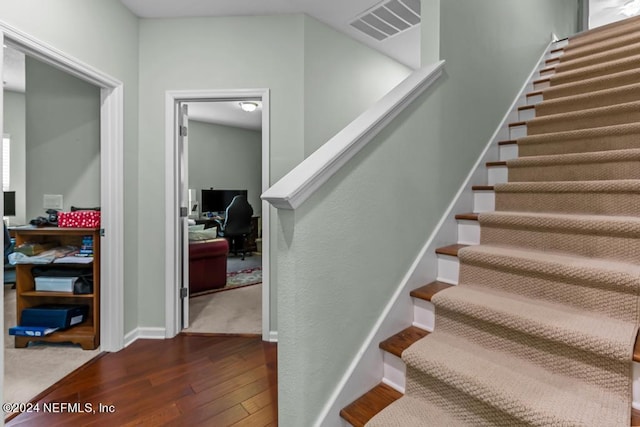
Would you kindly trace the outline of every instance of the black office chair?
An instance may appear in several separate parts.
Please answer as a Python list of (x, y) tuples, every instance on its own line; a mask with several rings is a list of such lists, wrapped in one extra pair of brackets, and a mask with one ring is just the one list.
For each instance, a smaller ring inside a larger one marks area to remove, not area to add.
[(219, 234), (227, 239), (231, 250), (236, 256), (240, 247), (242, 254), (242, 260), (245, 259), (247, 237), (251, 232), (251, 221), (253, 214), (253, 209), (246, 199), (246, 196), (240, 195), (236, 195), (226, 209), (225, 220), (221, 227)]

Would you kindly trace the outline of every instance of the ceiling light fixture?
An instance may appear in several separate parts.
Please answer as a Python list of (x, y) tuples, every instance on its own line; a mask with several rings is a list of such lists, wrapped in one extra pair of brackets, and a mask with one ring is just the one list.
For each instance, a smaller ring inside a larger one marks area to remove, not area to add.
[(255, 111), (258, 107), (258, 103), (253, 101), (241, 101), (240, 104), (241, 109), (246, 112), (251, 112)]

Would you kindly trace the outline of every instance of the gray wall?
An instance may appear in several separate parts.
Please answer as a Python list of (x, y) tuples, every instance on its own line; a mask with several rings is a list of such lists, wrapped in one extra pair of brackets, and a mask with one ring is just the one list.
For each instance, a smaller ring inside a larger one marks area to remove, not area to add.
[[(370, 75), (372, 66), (385, 67), (379, 78), (387, 78), (389, 68), (401, 73), (404, 68), (385, 58), (373, 61), (374, 53), (362, 54), (363, 50), (372, 51), (362, 45), (352, 43), (349, 39), (302, 15), (270, 16), (169, 19), (143, 19), (140, 25), (140, 156), (146, 160), (140, 163), (140, 204), (156, 212), (164, 210), (164, 186), (164, 155), (161, 144), (164, 139), (164, 97), (167, 90), (255, 88), (269, 88), (271, 97), (270, 136), (270, 183), (274, 183), (301, 161), (322, 142), (340, 130), (344, 124), (340, 116), (353, 117), (366, 108), (376, 97), (345, 103), (343, 97), (319, 98), (317, 107), (305, 104), (306, 99), (313, 100), (319, 90), (339, 95), (348, 85), (346, 79), (330, 80), (325, 78), (317, 88), (313, 86), (314, 79), (327, 70), (327, 64), (315, 60), (324, 53), (340, 62), (350, 55), (368, 57), (366, 62), (353, 61), (342, 70), (355, 82), (362, 76)], [(146, 272), (139, 289), (147, 304), (140, 307), (140, 325), (145, 326), (164, 326), (164, 293), (160, 288), (164, 282), (164, 270), (157, 267), (163, 263), (163, 251), (141, 253), (140, 270)], [(164, 234), (157, 231), (164, 229), (164, 215), (159, 214), (140, 222), (140, 235), (147, 245), (158, 248), (164, 247)], [(271, 330), (277, 330), (277, 288), (279, 284), (276, 239), (271, 239)], [(278, 232), (277, 214), (272, 210), (271, 231)], [(314, 27), (308, 31), (314, 38), (307, 53), (307, 24)], [(314, 129), (306, 132), (304, 127), (314, 119)], [(360, 90), (349, 96), (358, 98), (367, 92)], [(394, 81), (385, 86), (390, 87), (401, 78), (394, 73)], [(308, 106), (313, 110), (311, 114), (304, 110)]]
[(313, 18), (305, 15), (304, 20), (304, 140), (305, 158), (312, 153), (409, 75), (410, 69), (399, 63), (342, 34)]
[[(139, 211), (138, 206), (138, 29), (138, 20), (121, 2), (110, 0), (92, 0), (89, 7), (85, 0), (57, 0), (53, 2), (44, 2), (40, 0), (0, 0), (1, 20), (11, 26), (30, 35), (62, 52), (120, 80), (124, 83), (124, 216), (124, 329), (123, 334), (138, 326), (138, 283), (145, 273), (138, 268), (138, 256), (140, 236), (138, 226)], [(142, 250), (147, 251), (148, 246), (142, 245)]]
[(16, 217), (9, 217), (9, 225), (21, 225), (27, 223), (26, 210), (26, 145), (25, 98), (25, 94), (11, 91), (4, 91), (4, 133), (9, 134), (11, 139), (10, 158), (11, 163), (10, 178), (10, 190), (16, 191)]
[(262, 133), (258, 131), (189, 120), (189, 188), (197, 189), (198, 201), (201, 196), (200, 190), (213, 187), (217, 189), (248, 189), (248, 201), (252, 205), (255, 215), (261, 215), (261, 165)]
[(26, 187), (26, 211), (28, 219), (46, 215), (43, 206), (43, 194), (58, 194), (63, 196), (63, 210), (68, 211), (71, 206), (82, 206), (87, 207), (100, 205), (100, 92), (98, 88), (50, 66), (28, 57), (25, 64), (26, 72), (26, 168), (27, 172)]
[[(140, 223), (140, 238), (149, 246), (160, 250), (141, 254), (139, 267), (146, 275), (140, 282), (140, 292), (146, 303), (139, 307), (140, 326), (164, 327), (164, 268), (159, 268), (164, 262), (165, 218), (164, 214), (165, 176), (164, 135), (165, 117), (164, 104), (166, 90), (257, 88), (269, 88), (271, 95), (271, 121), (270, 125), (271, 147), (270, 170), (273, 183), (304, 158), (303, 131), (303, 20), (301, 16), (271, 16), (267, 17), (242, 17), (163, 19), (144, 19), (140, 21), (140, 157), (146, 160), (139, 165), (140, 189), (140, 206), (157, 213)], [(271, 269), (271, 282), (276, 293), (277, 272)], [(277, 319), (273, 316), (273, 329)]]
[[(283, 425), (313, 425), (414, 260), (430, 235), (546, 46), (552, 32), (563, 37), (576, 31), (576, 0), (524, 0), (516, 2), (505, 0), (472, 1), (452, 0), (440, 3), (440, 56), (447, 61), (444, 76), (397, 118), (363, 150), (298, 209), (280, 214), (278, 227), (279, 311), (279, 365), (287, 368), (279, 371), (279, 422)], [(337, 425), (339, 415), (332, 414)]]

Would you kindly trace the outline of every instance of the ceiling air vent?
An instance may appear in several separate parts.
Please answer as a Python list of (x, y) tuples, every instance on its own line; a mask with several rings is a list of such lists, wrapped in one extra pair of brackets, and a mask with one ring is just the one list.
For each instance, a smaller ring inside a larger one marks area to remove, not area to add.
[(411, 28), (420, 23), (420, 0), (390, 0), (369, 10), (350, 23), (350, 25), (362, 32), (375, 39), (381, 41)]

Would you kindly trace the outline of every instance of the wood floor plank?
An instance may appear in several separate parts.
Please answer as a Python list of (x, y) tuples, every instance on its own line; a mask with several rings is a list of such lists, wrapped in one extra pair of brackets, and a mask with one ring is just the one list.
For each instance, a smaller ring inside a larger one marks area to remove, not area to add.
[(7, 426), (61, 426), (80, 425), (103, 426), (126, 425), (205, 425), (226, 426), (244, 422), (248, 425), (277, 425), (277, 348), (275, 344), (262, 342), (259, 337), (219, 337), (188, 335), (180, 335), (170, 340), (139, 340), (117, 353), (110, 353), (93, 361), (78, 374), (64, 379), (38, 399), (38, 403), (63, 402), (89, 404), (98, 412), (99, 405), (113, 405), (114, 413), (49, 413), (21, 414), (6, 422)]

